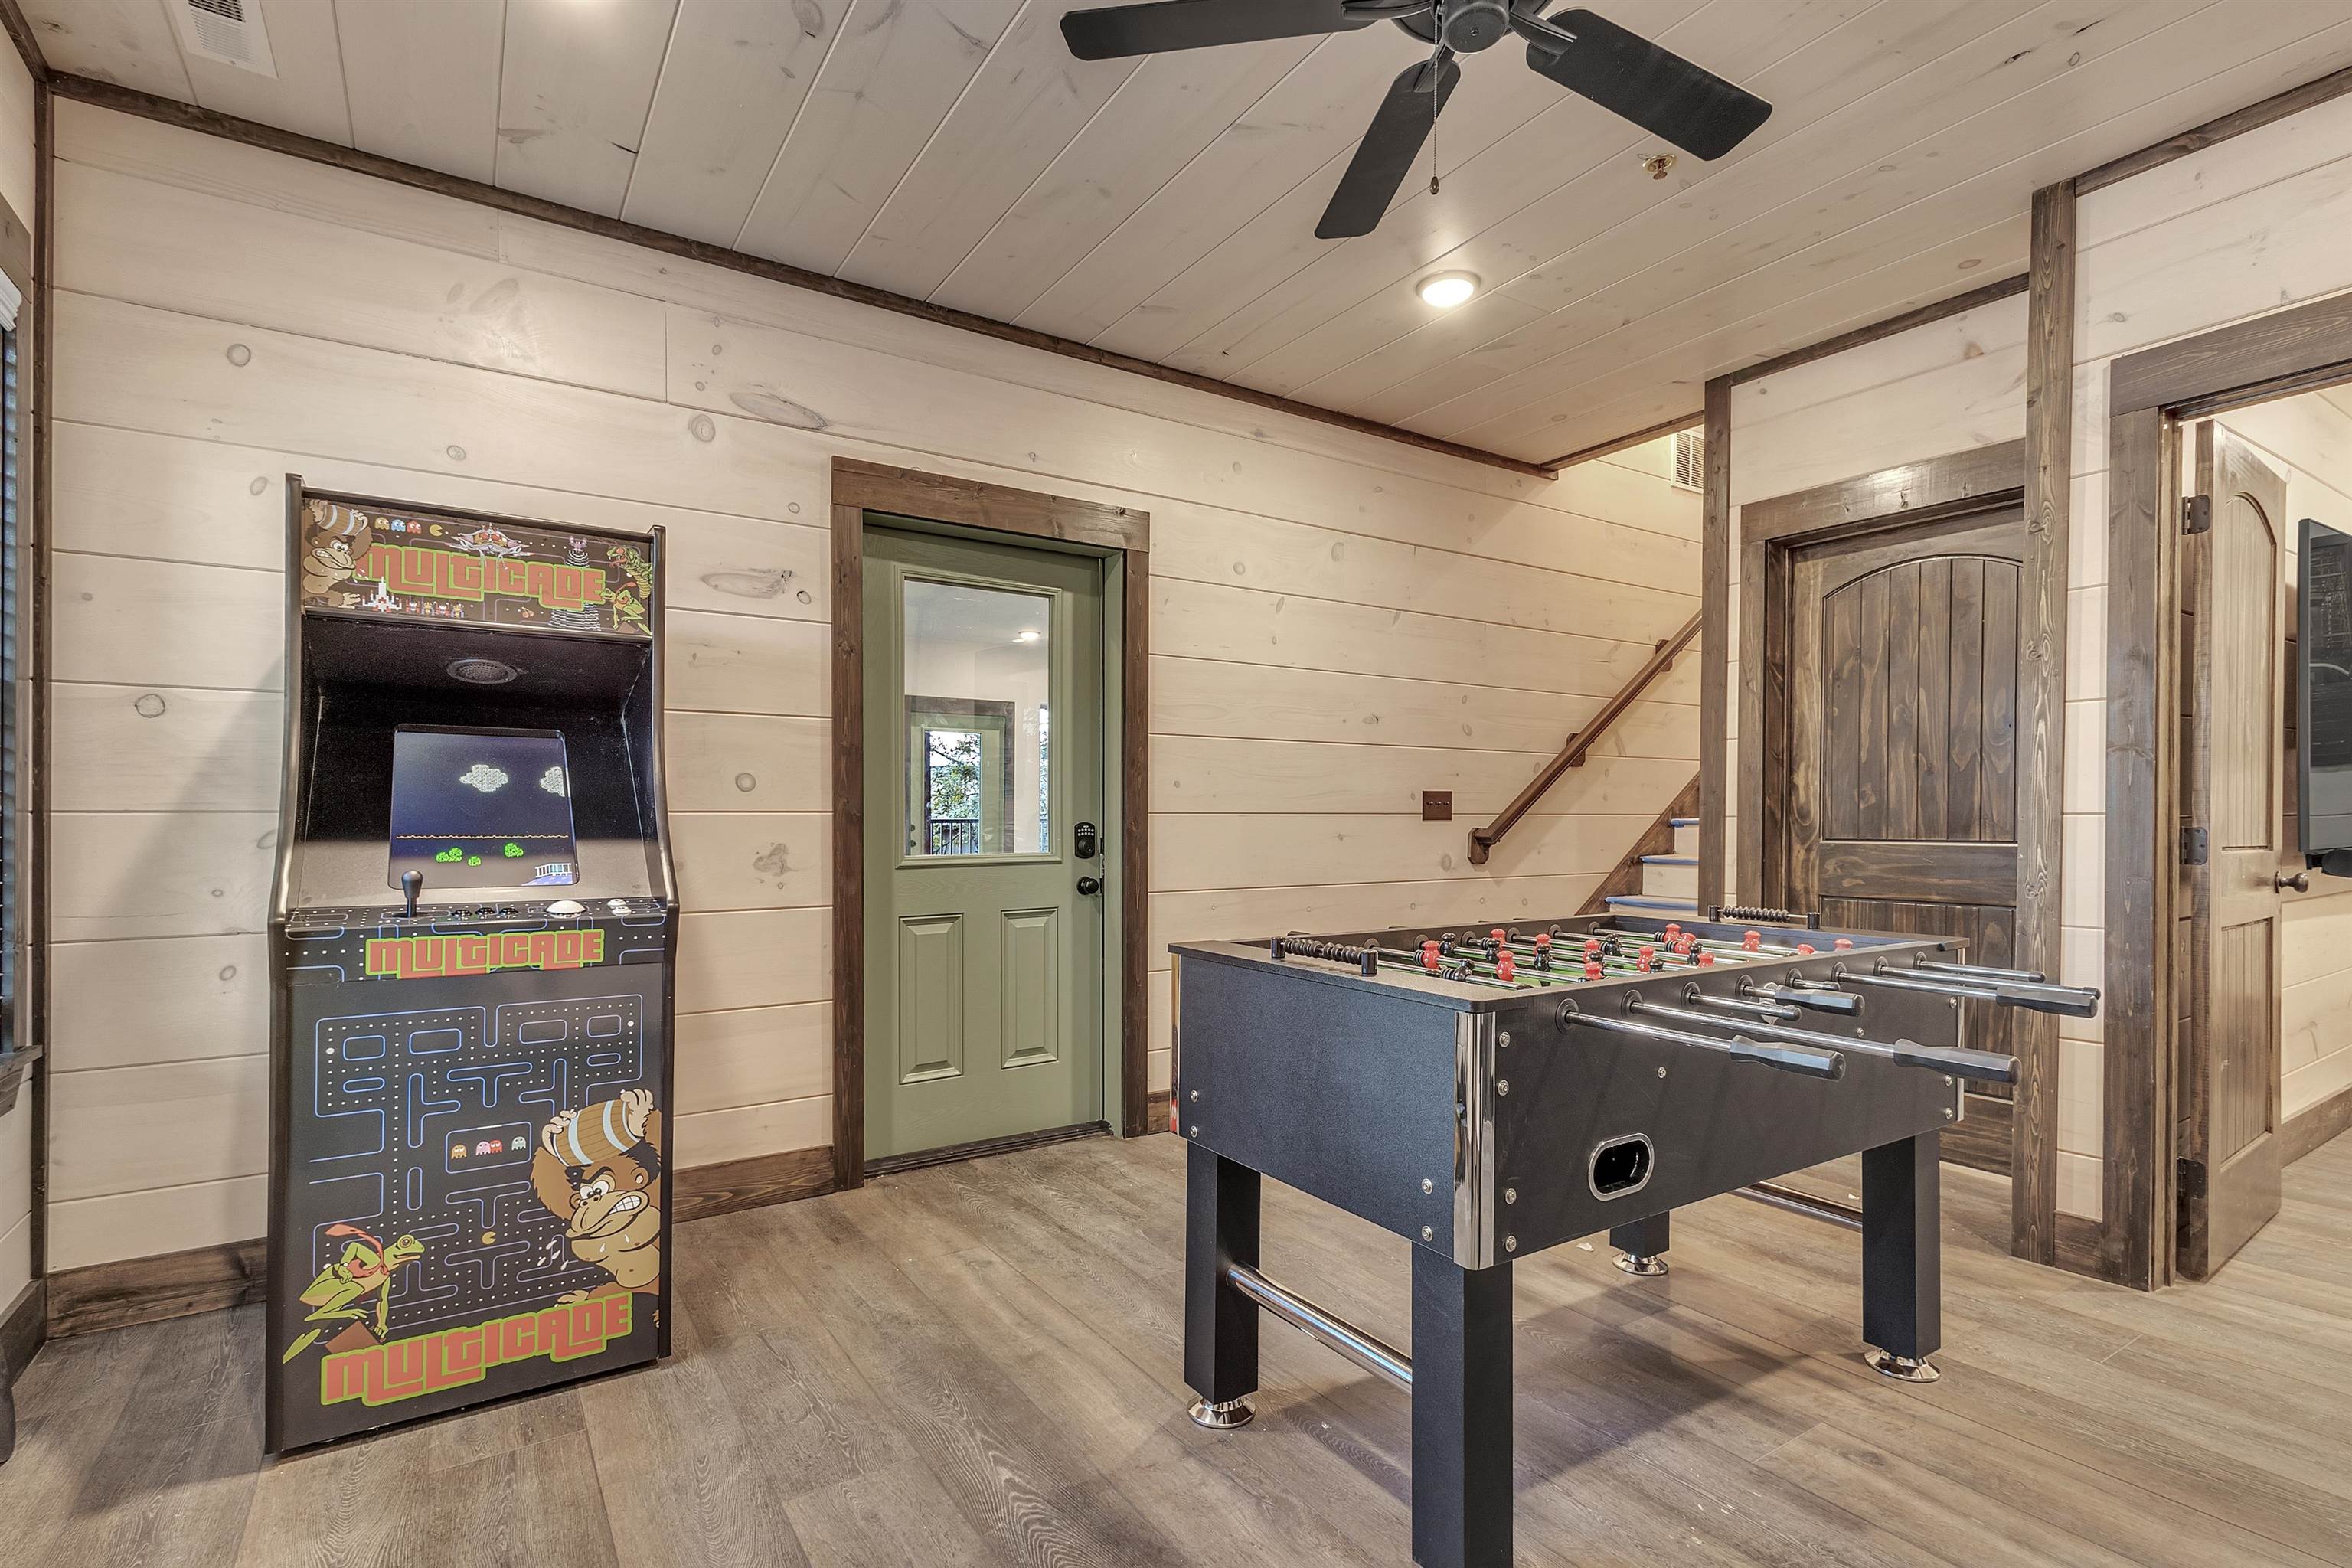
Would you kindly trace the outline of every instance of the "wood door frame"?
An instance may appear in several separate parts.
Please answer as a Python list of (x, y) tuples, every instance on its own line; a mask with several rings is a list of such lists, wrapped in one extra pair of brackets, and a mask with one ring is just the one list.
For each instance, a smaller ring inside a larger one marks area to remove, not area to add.
[(2179, 738), (2177, 642), (2180, 441), (2183, 421), (2352, 380), (2352, 296), (2339, 295), (2122, 356), (2108, 363), (2107, 730), (2105, 765), (2106, 1020), (2103, 1097), (2105, 1133), (2100, 1273), (2121, 1283), (2147, 1289), (2172, 1282), (2179, 1085), (2176, 1082), (2171, 1021), (2177, 1015), (2173, 931), (2179, 910)]
[[(2063, 775), (2065, 553), (2062, 540), (2053, 555), (2030, 511), (2029, 442), (2020, 439), (1902, 465), (1743, 506), (1740, 516), (1739, 760), (1737, 888), (1768, 905), (1785, 901), (1788, 838), (1784, 798), (1790, 748), (1786, 680), (1795, 557), (1805, 547), (1937, 523), (1972, 524), (1988, 512), (2014, 507), (2027, 510), (2027, 539), (2021, 567), (2018, 639), (2021, 663), (2015, 763), (2021, 862), (2014, 945), (2021, 964), (2047, 970), (2058, 947), (2062, 816), (2053, 792)], [(2032, 1260), (2087, 1268), (2093, 1238), (2055, 1212), (2057, 1021), (2045, 1014), (2020, 1013), (2015, 1037), (2022, 1066), (2014, 1103), (2011, 1145), (2012, 1253)]]
[(838, 457), (832, 463), (832, 690), (835, 749), (833, 791), (834, 1177), (838, 1190), (862, 1186), (865, 1175), (865, 888), (864, 576), (866, 517), (868, 511), (911, 518), (949, 527), (1080, 544), (1123, 560), (1117, 762), (1120, 784), (1118, 910), (1109, 919), (1119, 955), (1120, 1132), (1129, 1137), (1149, 1131), (1147, 907), (1150, 517), (1147, 512)]

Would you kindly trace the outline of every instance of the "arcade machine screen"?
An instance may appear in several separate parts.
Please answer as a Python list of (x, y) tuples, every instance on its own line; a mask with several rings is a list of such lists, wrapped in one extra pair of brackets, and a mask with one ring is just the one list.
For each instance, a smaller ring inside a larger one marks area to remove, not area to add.
[(572, 885), (579, 879), (564, 742), (560, 731), (401, 725), (394, 735), (389, 886), (399, 887), (403, 874), (415, 869), (431, 888)]

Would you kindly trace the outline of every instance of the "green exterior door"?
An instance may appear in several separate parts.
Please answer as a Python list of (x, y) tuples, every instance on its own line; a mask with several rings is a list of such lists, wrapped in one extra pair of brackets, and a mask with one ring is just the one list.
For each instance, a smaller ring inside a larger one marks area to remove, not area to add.
[(1104, 1120), (1105, 794), (1104, 568), (1098, 558), (871, 526), (865, 532), (866, 1140), (868, 1160)]

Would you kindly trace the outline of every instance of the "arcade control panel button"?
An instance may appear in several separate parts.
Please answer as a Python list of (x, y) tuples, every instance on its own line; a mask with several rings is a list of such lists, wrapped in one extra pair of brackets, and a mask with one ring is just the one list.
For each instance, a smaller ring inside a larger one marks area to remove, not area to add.
[(584, 906), (577, 900), (560, 900), (550, 902), (546, 907), (546, 911), (550, 916), (562, 917), (574, 916), (583, 912)]

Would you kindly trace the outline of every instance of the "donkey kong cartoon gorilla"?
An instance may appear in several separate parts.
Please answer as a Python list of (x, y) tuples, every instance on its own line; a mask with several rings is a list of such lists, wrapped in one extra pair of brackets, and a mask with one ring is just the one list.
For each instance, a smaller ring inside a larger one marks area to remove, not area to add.
[(658, 1241), (663, 1225), (660, 1118), (650, 1091), (634, 1089), (581, 1110), (561, 1111), (543, 1128), (532, 1167), (532, 1184), (545, 1207), (564, 1219), (571, 1250), (578, 1258), (605, 1269), (612, 1279), (592, 1291), (572, 1291), (561, 1299), (568, 1302), (596, 1295), (658, 1292), (660, 1266)]

